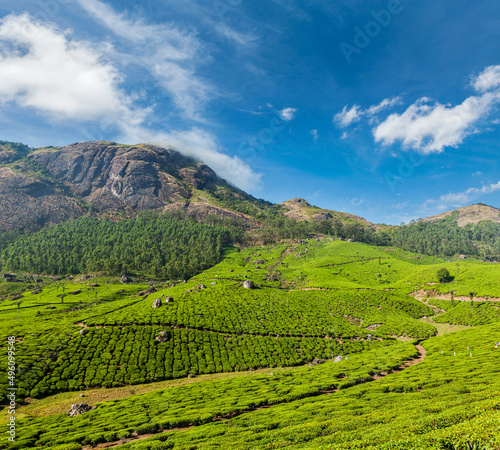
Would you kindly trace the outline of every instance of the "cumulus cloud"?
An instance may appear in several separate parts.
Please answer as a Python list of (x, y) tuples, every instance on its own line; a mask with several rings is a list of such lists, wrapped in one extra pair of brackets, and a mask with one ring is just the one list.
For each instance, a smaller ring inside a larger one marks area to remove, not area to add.
[(289, 121), (293, 120), (297, 111), (297, 109), (295, 108), (287, 107), (278, 112), (282, 120)]
[(460, 207), (471, 202), (476, 197), (481, 194), (489, 194), (500, 190), (500, 181), (493, 184), (485, 185), (479, 188), (475, 187), (472, 187), (462, 192), (454, 193), (449, 193), (441, 196), (437, 199), (429, 199), (424, 203), (423, 207), (426, 208), (430, 206), (435, 206), (440, 210), (444, 210), (451, 206), (454, 207)]
[(365, 111), (368, 116), (374, 116), (382, 111), (386, 109), (390, 109), (397, 105), (401, 103), (401, 98), (398, 96), (394, 97), (385, 99), (377, 105), (373, 105)]
[(219, 147), (215, 138), (210, 134), (197, 129), (174, 133), (169, 136), (166, 136), (164, 140), (160, 140), (158, 143), (176, 148), (182, 148), (184, 153), (188, 155), (202, 160), (208, 165), (220, 176), (243, 190), (259, 189), (261, 182), (261, 175), (256, 173), (245, 163), (237, 156), (229, 156), (219, 151)]
[[(51, 25), (43, 24), (26, 15), (10, 15), (0, 21), (0, 102), (6, 103), (11, 102), (25, 108), (32, 108), (53, 118), (77, 121), (81, 123), (98, 122), (101, 129), (108, 127), (118, 129), (120, 140), (127, 143), (150, 142), (170, 147), (205, 162), (221, 176), (242, 189), (251, 189), (259, 186), (260, 176), (239, 158), (226, 155), (217, 143), (216, 139), (208, 133), (196, 128), (185, 131), (155, 132), (144, 125), (150, 117), (152, 110), (134, 106), (132, 97), (128, 96), (120, 87), (122, 79), (116, 66), (105, 59), (102, 51), (89, 43), (72, 40), (69, 32), (62, 32)], [(171, 83), (182, 83), (183, 75), (179, 74)]]
[(376, 142), (380, 142), (384, 145), (390, 145), (398, 141), (402, 142), (403, 146), (417, 150), (425, 154), (443, 151), (445, 147), (457, 147), (469, 135), (475, 132), (477, 123), (488, 116), (494, 107), (500, 100), (500, 66), (492, 66), (487, 68), (471, 82), (474, 88), (480, 95), (471, 96), (467, 98), (459, 105), (444, 105), (424, 97), (417, 101), (401, 114), (392, 114), (372, 131)]
[(400, 97), (395, 97), (382, 100), (379, 104), (373, 105), (366, 109), (362, 109), (359, 105), (355, 104), (350, 109), (347, 104), (341, 112), (337, 113), (334, 117), (334, 123), (341, 127), (347, 127), (354, 123), (359, 122), (364, 117), (368, 117), (370, 121), (374, 120), (375, 116), (385, 109), (390, 109), (400, 103)]
[(338, 113), (334, 117), (334, 121), (341, 127), (346, 127), (360, 120), (362, 116), (362, 113), (359, 105), (354, 105), (350, 108), (348, 108), (348, 105), (345, 105), (342, 111)]
[(33, 108), (60, 119), (92, 120), (97, 119), (124, 118), (137, 123), (143, 121), (146, 110), (133, 109), (131, 100), (119, 87), (120, 75), (112, 64), (103, 60), (102, 55), (87, 43), (68, 40), (67, 35), (48, 25), (42, 25), (25, 14), (7, 16), (0, 21), (0, 101), (16, 103), (23, 107)]
[(198, 128), (194, 128), (186, 131), (158, 132), (141, 127), (131, 127), (124, 131), (123, 139), (127, 142), (149, 142), (164, 147), (169, 147), (182, 152), (184, 154), (195, 158), (204, 162), (209, 166), (221, 177), (238, 187), (244, 190), (258, 190), (261, 185), (261, 175), (252, 170), (252, 168), (237, 156), (230, 156), (223, 153), (215, 137), (211, 134)]
[(205, 59), (203, 46), (192, 31), (180, 29), (172, 24), (151, 24), (139, 19), (130, 18), (123, 14), (118, 13), (110, 6), (98, 0), (77, 0), (80, 5), (93, 17), (109, 29), (124, 42), (132, 46), (130, 57), (130, 61), (139, 64), (149, 72), (153, 79), (168, 93), (175, 104), (187, 118), (200, 120), (203, 107), (216, 93), (216, 89), (211, 86), (197, 74), (197, 64)]
[(496, 65), (487, 67), (479, 76), (473, 78), (472, 85), (476, 91), (481, 92), (485, 92), (489, 90), (498, 88), (500, 85), (500, 65)]

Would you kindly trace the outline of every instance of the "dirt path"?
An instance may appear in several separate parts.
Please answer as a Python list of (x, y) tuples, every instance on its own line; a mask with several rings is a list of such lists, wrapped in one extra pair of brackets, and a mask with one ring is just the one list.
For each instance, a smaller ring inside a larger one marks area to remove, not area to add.
[(380, 259), (377, 257), (375, 258), (371, 258), (358, 260), (345, 262), (341, 263), (324, 265), (325, 266), (318, 266), (318, 268), (333, 267), (345, 265), (371, 261)]
[[(421, 301), (427, 299), (427, 295), (428, 299), (447, 300), (451, 300), (451, 293), (441, 294), (434, 290), (427, 290), (421, 289), (410, 293), (409, 295)], [(494, 302), (500, 302), (500, 298), (494, 297), (479, 297), (473, 296), (472, 301), (479, 302), (485, 301)], [(471, 301), (471, 298), (467, 296), (454, 296), (453, 300), (460, 301)]]
[[(192, 425), (187, 427), (162, 430), (154, 433), (139, 435), (135, 433), (130, 437), (125, 440), (105, 443), (100, 444), (96, 446), (83, 446), (82, 450), (104, 449), (117, 447), (126, 443), (130, 443), (149, 438), (157, 435), (163, 433), (186, 430), (194, 427), (198, 425)], [(352, 386), (354, 386), (379, 380), (391, 374), (398, 373), (410, 367), (423, 362), (426, 356), (426, 350), (421, 344), (416, 344), (415, 346), (418, 352), (418, 357), (406, 361), (397, 368), (387, 372), (381, 372), (378, 374), (372, 376), (371, 379), (359, 381)], [(270, 408), (287, 402), (268, 405), (264, 405), (248, 409), (239, 413), (221, 416), (217, 416), (213, 418), (212, 423), (215, 422), (227, 421), (237, 416), (253, 412), (259, 410)], [(324, 395), (331, 395), (341, 390), (337, 388), (335, 389), (318, 391), (303, 398), (309, 398)]]
[[(394, 373), (398, 373), (412, 366), (422, 363), (426, 356), (426, 349), (418, 343), (416, 346), (415, 346), (418, 352), (418, 357), (414, 359), (406, 361), (398, 368), (391, 371), (390, 373)], [(376, 380), (383, 378), (389, 374), (389, 373), (385, 372), (381, 372), (381, 373), (372, 377), (375, 381)]]
[(420, 318), (419, 321), (430, 324), (437, 329), (437, 336), (457, 331), (460, 331), (465, 329), (472, 328), (472, 326), (460, 325), (452, 324), (445, 322), (435, 322), (434, 319), (446, 313), (446, 311), (429, 303), (429, 299), (415, 296), (416, 299), (423, 303), (434, 310), (434, 316)]

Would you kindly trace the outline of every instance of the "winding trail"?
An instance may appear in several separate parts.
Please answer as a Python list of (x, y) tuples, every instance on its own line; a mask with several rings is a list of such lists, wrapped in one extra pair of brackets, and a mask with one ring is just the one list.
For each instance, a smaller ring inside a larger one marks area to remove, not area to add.
[[(419, 342), (415, 346), (418, 353), (417, 357), (406, 361), (397, 368), (387, 372), (382, 372), (372, 375), (370, 379), (362, 379), (355, 383), (351, 386), (342, 390), (348, 389), (351, 387), (379, 380), (391, 374), (395, 374), (423, 362), (426, 356), (426, 350)], [(83, 446), (82, 450), (104, 449), (117, 447), (127, 443), (131, 443), (146, 439), (163, 433), (186, 430), (201, 425), (192, 425), (185, 427), (159, 430), (154, 433), (139, 435), (135, 433), (125, 440), (103, 443), (96, 446)], [(237, 413), (229, 414), (222, 416), (215, 416), (212, 421), (206, 423), (223, 422), (228, 421), (238, 416), (259, 410), (271, 408), (288, 402), (276, 403), (276, 404), (256, 406)], [(300, 399), (310, 398), (325, 395), (332, 395), (341, 389), (336, 388), (329, 390), (321, 390), (303, 397)]]

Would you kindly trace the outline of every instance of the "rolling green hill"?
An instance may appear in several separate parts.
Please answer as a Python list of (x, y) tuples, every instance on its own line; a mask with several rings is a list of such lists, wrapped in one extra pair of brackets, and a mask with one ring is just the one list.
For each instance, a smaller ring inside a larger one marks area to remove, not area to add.
[[(496, 302), (500, 296), (498, 265), (471, 261), (451, 262), (394, 248), (323, 238), (241, 249), (226, 248), (222, 261), (185, 281), (170, 283), (135, 280), (82, 276), (57, 280), (46, 276), (19, 276), (19, 282), (0, 282), (0, 329), (5, 343), (8, 335), (16, 336), (18, 413), (18, 442), (1, 444), (3, 448), (33, 448), (76, 449), (105, 442), (121, 444), (126, 448), (304, 448), (493, 448), (498, 444), (498, 388), (495, 383), (500, 350), (494, 348), (500, 319)], [(80, 394), (99, 399), (97, 409), (73, 418), (59, 415), (75, 403), (81, 403)], [(447, 266), (453, 281), (439, 284), (436, 271)], [(244, 288), (245, 281), (253, 281), (253, 289)], [(314, 359), (327, 362), (309, 367)], [(154, 299), (160, 299), (161, 306), (153, 308)], [(341, 362), (331, 361), (342, 354)], [(118, 394), (129, 387), (126, 395)]]

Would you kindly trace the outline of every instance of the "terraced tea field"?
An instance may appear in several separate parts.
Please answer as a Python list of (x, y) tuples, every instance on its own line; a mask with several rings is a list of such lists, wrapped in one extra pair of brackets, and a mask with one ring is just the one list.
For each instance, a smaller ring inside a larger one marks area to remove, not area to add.
[[(222, 262), (190, 279), (165, 282), (138, 282), (96, 277), (1, 284), (0, 323), (3, 341), (2, 358), (6, 358), (7, 336), (16, 336), (18, 398), (28, 405), (40, 404), (36, 418), (29, 415), (33, 408), (20, 405), (16, 448), (38, 448), (77, 449), (106, 442), (137, 448), (361, 448), (466, 448), (467, 443), (497, 448), (492, 424), (498, 419), (495, 380), (499, 354), (493, 343), (500, 341), (498, 303), (432, 299), (433, 293), (495, 297), (500, 291), (498, 265), (476, 262), (451, 263), (394, 249), (349, 242), (313, 239), (258, 248), (227, 249)], [(96, 409), (76, 417), (43, 414), (43, 404), (59, 393), (136, 386), (198, 376), (204, 380), (134, 395), (103, 402)], [(474, 328), (437, 337), (434, 323), (473, 325)], [(275, 367), (275, 372), (258, 373), (207, 380), (208, 375), (247, 371)], [(427, 357), (399, 371), (404, 361), (416, 358), (418, 341)], [(440, 285), (436, 273), (440, 267), (447, 267), (454, 280)], [(475, 423), (485, 423), (467, 442), (459, 433)], [(409, 295), (417, 291), (425, 293), (421, 301)], [(313, 359), (327, 362), (309, 367)], [(339, 362), (330, 362), (340, 354), (345, 358)], [(435, 308), (445, 311), (435, 317)]]

